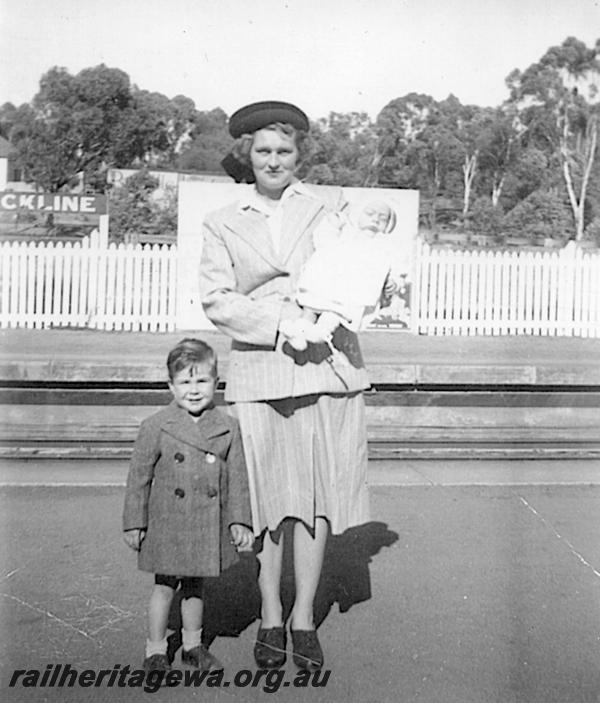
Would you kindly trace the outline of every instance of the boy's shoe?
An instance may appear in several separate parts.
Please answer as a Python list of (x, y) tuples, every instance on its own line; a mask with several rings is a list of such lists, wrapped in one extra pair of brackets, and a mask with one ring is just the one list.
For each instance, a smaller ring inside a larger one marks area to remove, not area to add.
[(166, 673), (172, 669), (168, 658), (166, 654), (154, 654), (144, 659), (143, 668), (147, 675), (156, 671)]
[(211, 654), (203, 644), (201, 644), (188, 651), (182, 650), (181, 658), (182, 664), (191, 666), (199, 669), (203, 671), (214, 671), (223, 670), (224, 668), (222, 664), (216, 657)]

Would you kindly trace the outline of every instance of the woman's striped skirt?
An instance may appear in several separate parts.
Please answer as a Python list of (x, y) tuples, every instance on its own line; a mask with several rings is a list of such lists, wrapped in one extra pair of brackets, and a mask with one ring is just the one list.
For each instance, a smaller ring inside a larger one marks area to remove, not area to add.
[(254, 532), (258, 535), (266, 528), (274, 531), (285, 517), (301, 519), (310, 528), (314, 527), (315, 517), (327, 517), (333, 534), (342, 534), (347, 528), (368, 522), (368, 496), (366, 480), (367, 462), (367, 443), (364, 399), (361, 392), (350, 394), (323, 394), (267, 401), (237, 402), (233, 409), (240, 424), (248, 468)]

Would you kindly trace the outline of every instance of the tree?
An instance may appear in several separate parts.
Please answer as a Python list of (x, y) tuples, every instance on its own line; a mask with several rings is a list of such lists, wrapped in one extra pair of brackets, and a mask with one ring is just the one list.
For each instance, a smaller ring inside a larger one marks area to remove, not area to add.
[(176, 235), (177, 229), (177, 201), (175, 192), (167, 192), (165, 197), (160, 201), (153, 197), (158, 186), (158, 179), (150, 175), (147, 169), (142, 169), (125, 180), (123, 184), (111, 190), (109, 196), (110, 236), (113, 241), (123, 241), (136, 234)]
[(130, 84), (128, 75), (119, 69), (109, 68), (103, 65), (85, 69), (74, 77), (63, 68), (55, 67), (42, 76), (39, 89), (29, 110), (21, 113), (11, 129), (11, 140), (16, 149), (18, 165), (23, 169), (26, 178), (45, 190), (56, 191), (75, 182), (82, 173), (87, 183), (103, 189), (104, 175), (108, 167), (134, 167), (146, 164), (169, 164), (189, 129), (190, 113), (194, 112), (193, 103), (180, 96), (174, 102), (160, 94), (140, 90)]
[[(471, 200), (474, 190), (475, 180), (480, 168), (480, 156), (482, 148), (482, 136), (483, 128), (488, 118), (488, 111), (473, 105), (462, 105), (458, 99), (451, 95), (444, 101), (439, 104), (440, 122), (444, 125), (449, 151), (448, 162), (450, 170), (460, 164), (460, 169), (462, 176), (462, 217), (466, 217), (469, 211)], [(452, 151), (456, 152), (454, 156), (450, 155)], [(456, 165), (451, 163), (454, 157)]]
[(182, 170), (191, 170), (205, 172), (218, 172), (222, 171), (220, 163), (232, 146), (233, 141), (228, 132), (227, 123), (227, 115), (221, 108), (206, 112), (188, 111), (186, 119), (186, 126), (185, 137), (180, 138), (180, 145), (174, 163), (175, 168)]
[(45, 190), (56, 191), (73, 181), (81, 171), (88, 173), (98, 168), (103, 161), (115, 162), (124, 150), (130, 151), (130, 143), (125, 137), (123, 126), (129, 116), (130, 104), (129, 80), (123, 72), (101, 66), (94, 69), (86, 69), (73, 78), (64, 68), (53, 68), (42, 77), (39, 91), (34, 98), (31, 112), (24, 116), (12, 138), (17, 154), (17, 161), (24, 171), (26, 178)]
[(537, 190), (523, 200), (505, 216), (503, 223), (505, 231), (516, 236), (527, 237), (534, 243), (543, 243), (543, 240), (552, 238), (566, 241), (570, 235), (569, 207), (559, 192), (550, 190)]
[(15, 107), (12, 103), (8, 102), (0, 106), (0, 136), (4, 137), (5, 139), (10, 140), (12, 131), (15, 125), (19, 123), (20, 113), (22, 113), (22, 109)]
[(532, 145), (520, 149), (512, 162), (505, 181), (505, 209), (509, 210), (534, 192), (552, 189), (562, 192), (562, 183), (560, 173), (553, 155)]
[(468, 216), (466, 219), (466, 225), (469, 230), (477, 234), (483, 234), (491, 237), (497, 242), (502, 242), (504, 228), (503, 213), (501, 205), (493, 205), (489, 197), (479, 197), (474, 200)]
[(370, 185), (371, 169), (376, 148), (376, 138), (371, 121), (366, 113), (357, 112), (345, 113), (332, 113), (325, 119), (321, 119), (312, 126), (313, 143), (312, 154), (299, 173), (300, 176), (313, 183), (354, 187)]
[(380, 169), (380, 182), (419, 189), (429, 204), (429, 223), (431, 227), (435, 226), (437, 218), (437, 200), (442, 197), (452, 200), (461, 197), (463, 213), (467, 213), (477, 167), (478, 149), (471, 123), (477, 113), (477, 108), (463, 106), (455, 96), (451, 95), (444, 101), (438, 102), (426, 95), (411, 93), (401, 98), (391, 101), (381, 112), (377, 120), (377, 131), (379, 139)]
[(517, 108), (523, 125), (527, 129), (538, 134), (540, 139), (546, 139), (559, 159), (563, 178), (573, 217), (576, 241), (582, 240), (585, 224), (586, 197), (591, 173), (598, 147), (598, 106), (600, 79), (600, 39), (591, 50), (582, 42), (570, 36), (561, 46), (551, 47), (537, 63), (533, 64), (522, 73), (515, 69), (506, 80), (511, 91), (510, 100)]
[(521, 148), (521, 141), (518, 129), (519, 124), (515, 117), (508, 108), (501, 107), (486, 110), (480, 125), (480, 129), (478, 137), (480, 146), (479, 155), (479, 162), (482, 182), (490, 196), (493, 208), (498, 207), (507, 179), (519, 155)]
[(420, 187), (423, 170), (421, 160), (425, 150), (425, 144), (420, 138), (427, 124), (430, 115), (435, 108), (435, 100), (430, 96), (413, 92), (393, 100), (382, 109), (377, 118), (375, 128), (378, 140), (377, 147), (373, 162), (378, 174), (377, 180), (379, 184), (392, 185), (403, 187)]

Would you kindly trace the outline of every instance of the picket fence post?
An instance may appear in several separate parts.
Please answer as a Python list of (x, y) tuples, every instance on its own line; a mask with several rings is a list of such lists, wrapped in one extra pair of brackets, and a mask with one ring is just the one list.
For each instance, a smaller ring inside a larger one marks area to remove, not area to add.
[(176, 319), (176, 283), (177, 249), (175, 245), (104, 245), (103, 238), (97, 230), (77, 243), (5, 242), (0, 245), (0, 328), (15, 327), (43, 328), (62, 326), (72, 326), (111, 330), (132, 330), (169, 331), (175, 329)]
[(411, 304), (411, 331), (423, 334), (480, 334), (484, 335), (515, 334), (558, 335), (600, 337), (600, 251), (583, 252), (573, 241), (560, 251), (460, 251), (433, 247), (425, 243), (419, 244), (415, 261), (414, 286), (415, 290)]
[[(484, 335), (525, 334), (600, 337), (600, 251), (583, 252), (574, 242), (559, 251), (461, 251), (445, 249), (418, 242), (412, 278), (410, 328), (415, 334), (443, 334)], [(150, 331), (171, 331), (176, 327), (177, 246), (173, 245), (104, 244), (98, 232), (74, 244), (5, 242), (0, 245), (0, 328), (73, 326), (109, 330)]]

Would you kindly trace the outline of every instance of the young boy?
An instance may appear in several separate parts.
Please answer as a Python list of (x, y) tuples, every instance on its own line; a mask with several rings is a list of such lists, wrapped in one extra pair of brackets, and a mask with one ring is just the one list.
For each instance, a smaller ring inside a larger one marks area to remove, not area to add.
[(169, 611), (175, 591), (180, 585), (183, 597), (181, 603), (183, 649), (181, 662), (206, 671), (222, 667), (201, 642), (201, 631), (203, 611), (202, 577), (217, 576), (237, 559), (236, 550), (249, 550), (253, 543), (247, 474), (240, 433), (237, 421), (214, 407), (213, 401), (217, 380), (217, 359), (212, 347), (197, 339), (184, 339), (168, 354), (167, 365), (172, 403), (143, 421), (134, 447), (127, 483), (123, 519), (124, 539), (128, 546), (139, 552), (138, 567), (156, 574), (149, 604), (149, 629), (144, 664), (146, 672), (170, 670), (166, 634)]
[(386, 241), (386, 235), (393, 230), (397, 217), (390, 206), (382, 201), (371, 201), (356, 216), (354, 224), (342, 214), (330, 215), (315, 229), (314, 236), (315, 252), (303, 269), (297, 287), (296, 300), (303, 309), (302, 317), (284, 324), (281, 331), (294, 349), (305, 350), (308, 343), (329, 342), (333, 332), (340, 323), (355, 331), (359, 328), (364, 315), (374, 310), (381, 298), (383, 289), (392, 287), (389, 277), (391, 252)]

